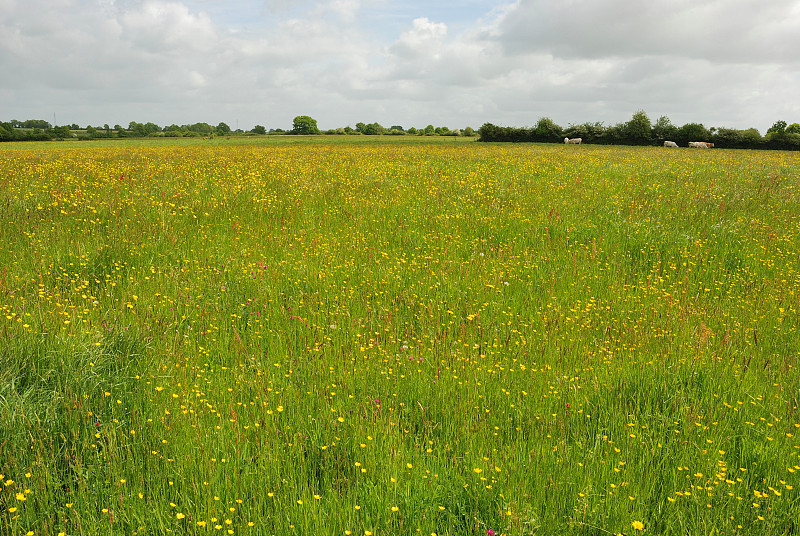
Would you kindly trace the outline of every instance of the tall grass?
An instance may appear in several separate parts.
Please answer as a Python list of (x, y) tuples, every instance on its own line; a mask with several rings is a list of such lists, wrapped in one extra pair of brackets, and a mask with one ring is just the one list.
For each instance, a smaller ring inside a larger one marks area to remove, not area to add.
[(228, 142), (11, 145), (0, 157), (0, 341), (0, 534), (38, 534), (441, 534), (790, 534), (795, 532), (800, 445), (798, 338), (799, 263), (798, 156), (790, 153), (447, 143), (327, 143), (323, 137), (311, 143)]

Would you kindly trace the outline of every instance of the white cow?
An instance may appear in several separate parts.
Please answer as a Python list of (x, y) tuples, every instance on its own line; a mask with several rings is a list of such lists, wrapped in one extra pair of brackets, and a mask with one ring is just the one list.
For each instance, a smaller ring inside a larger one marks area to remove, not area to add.
[(582, 138), (575, 138), (571, 139), (569, 138), (565, 138), (564, 141), (565, 144), (581, 144), (582, 140)]
[(691, 148), (708, 148), (707, 144), (703, 142), (689, 142), (688, 146)]
[(665, 141), (663, 145), (665, 146), (663, 147), (671, 147), (675, 148), (679, 147), (676, 142), (670, 141)]

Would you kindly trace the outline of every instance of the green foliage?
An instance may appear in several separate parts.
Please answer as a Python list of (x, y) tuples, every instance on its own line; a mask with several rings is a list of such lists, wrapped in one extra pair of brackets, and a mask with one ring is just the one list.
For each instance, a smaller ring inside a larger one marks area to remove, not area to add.
[(207, 123), (202, 122), (189, 125), (185, 125), (183, 128), (189, 132), (204, 135), (204, 136), (209, 135), (213, 132), (213, 127)]
[(0, 122), (0, 141), (12, 141), (14, 138), (14, 133), (13, 135), (14, 130), (10, 123), (4, 123)]
[(377, 122), (368, 124), (362, 123), (360, 122), (356, 124), (356, 131), (362, 134), (367, 135), (377, 135), (385, 133), (385, 128), (378, 123)]
[(320, 134), (320, 131), (317, 125), (317, 121), (309, 116), (296, 116), (293, 121), (293, 127), (291, 133), (299, 135), (309, 135)]
[(633, 114), (632, 118), (625, 124), (624, 129), (625, 135), (630, 143), (637, 145), (646, 145), (651, 143), (651, 135), (652, 127), (650, 119), (644, 111), (640, 110)]
[(766, 147), (778, 149), (797, 149), (800, 145), (798, 142), (800, 137), (800, 124), (794, 123), (789, 125), (784, 121), (777, 121), (768, 129), (763, 141)]
[(50, 123), (44, 120), (28, 120), (24, 121), (12, 120), (11, 123), (14, 128), (35, 129), (46, 130), (51, 128), (52, 126)]
[(128, 130), (130, 134), (135, 137), (140, 137), (151, 136), (161, 131), (161, 127), (151, 122), (149, 122), (144, 124), (133, 121), (129, 123)]
[(680, 145), (685, 146), (690, 142), (695, 141), (705, 141), (710, 140), (711, 135), (707, 128), (701, 124), (695, 123), (687, 123), (679, 128), (676, 136), (676, 140)]
[(71, 136), (70, 130), (69, 126), (64, 125), (62, 126), (58, 126), (51, 128), (48, 132), (53, 138), (62, 139), (70, 138)]
[(757, 145), (762, 142), (762, 138), (759, 132), (756, 128), (750, 128), (742, 131), (742, 136), (744, 141), (746, 145), (753, 147)]
[(784, 121), (780, 120), (774, 123), (767, 131), (767, 134), (772, 133), (780, 135), (784, 134), (788, 124)]
[[(673, 125), (668, 117), (662, 115), (652, 125), (645, 111), (638, 110), (627, 123), (605, 126), (600, 122), (576, 124), (563, 128), (547, 117), (540, 118), (533, 127), (498, 127), (487, 122), (477, 132), (470, 127), (459, 130), (450, 130), (447, 126), (404, 129), (401, 125), (394, 125), (388, 129), (376, 122), (368, 124), (358, 121), (355, 128), (347, 127), (329, 130), (325, 134), (408, 135), (480, 137), (480, 141), (533, 142), (562, 143), (564, 137), (581, 138), (584, 144), (644, 145), (650, 144), (661, 145), (668, 139), (684, 147), (691, 141), (706, 141), (714, 143), (717, 148), (758, 148), (792, 150), (800, 148), (800, 124), (776, 121), (763, 137), (754, 129), (707, 128), (702, 124), (688, 123), (680, 127)], [(234, 132), (222, 121), (215, 127), (205, 123), (181, 125), (172, 124), (162, 129), (156, 124), (131, 121), (127, 129), (118, 124), (112, 129), (105, 123), (103, 131), (90, 125), (76, 134), (81, 138), (118, 137), (181, 137), (246, 134), (240, 130)], [(29, 141), (71, 138), (73, 133), (63, 129), (55, 130), (44, 120), (11, 121), (0, 124), (0, 141)], [(291, 134), (319, 133), (316, 121), (308, 116), (298, 116)], [(248, 134), (267, 134), (267, 128), (257, 124)], [(283, 129), (269, 129), (269, 133), (280, 134), (285, 133)], [(46, 126), (45, 131), (31, 125)]]
[(546, 117), (542, 117), (537, 122), (534, 128), (536, 137), (536, 141), (553, 142), (561, 142), (565, 131), (551, 119)]
[(657, 145), (663, 144), (664, 141), (668, 140), (673, 141), (678, 138), (678, 128), (672, 124), (671, 120), (666, 116), (660, 116), (652, 127), (652, 135)]

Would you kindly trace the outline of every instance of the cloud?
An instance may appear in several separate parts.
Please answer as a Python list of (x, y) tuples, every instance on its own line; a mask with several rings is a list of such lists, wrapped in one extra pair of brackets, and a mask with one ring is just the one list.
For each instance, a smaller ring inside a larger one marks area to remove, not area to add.
[(76, 122), (126, 123), (132, 120), (163, 124), (199, 121), (256, 124), (287, 128), (295, 115), (313, 115), (323, 129), (372, 120), (388, 124), (478, 126), (485, 121), (525, 126), (547, 115), (559, 123), (601, 121), (611, 124), (627, 120), (638, 108), (655, 117), (666, 113), (675, 123), (695, 121), (717, 126), (756, 127), (763, 131), (775, 120), (797, 121), (800, 65), (800, 2), (784, 0), (756, 4), (746, 0), (628, 2), (621, 0), (520, 0), (502, 5), (468, 1), (456, 11), (444, 2), (411, 0), (399, 7), (383, 0), (100, 0), (0, 0), (0, 71), (5, 73), (3, 95), (6, 112), (18, 118), (49, 116), (54, 110)]
[(799, 62), (796, 52), (800, 47), (800, 4), (793, 0), (775, 0), (763, 3), (746, 0), (651, 0), (647, 2), (631, 2), (624, 0), (562, 0), (555, 2), (540, 0), (518, 0), (503, 15), (492, 30), (492, 38), (501, 43), (507, 55), (547, 52), (559, 57), (595, 58), (612, 56), (627, 57), (646, 55), (673, 56), (729, 63)]
[(413, 25), (412, 29), (402, 33), (399, 39), (391, 48), (392, 52), (401, 57), (408, 58), (418, 58), (424, 56), (430, 56), (436, 59), (440, 49), (447, 35), (447, 25), (444, 23), (436, 23), (431, 21), (426, 17), (421, 17), (413, 20)]
[(188, 51), (208, 52), (220, 39), (209, 17), (204, 13), (192, 14), (185, 5), (175, 2), (166, 2), (148, 1), (134, 9), (123, 11), (118, 19), (122, 30), (120, 37), (136, 49), (161, 54), (182, 54)]

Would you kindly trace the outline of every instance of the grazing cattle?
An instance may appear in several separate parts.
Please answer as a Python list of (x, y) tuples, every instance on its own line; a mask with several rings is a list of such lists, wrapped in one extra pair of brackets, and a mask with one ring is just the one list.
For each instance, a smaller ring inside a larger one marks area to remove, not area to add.
[(714, 143), (708, 142), (703, 142), (706, 144), (707, 148), (712, 148), (714, 147)]
[(689, 142), (689, 147), (692, 148), (708, 148), (708, 145), (704, 142)]
[(664, 143), (664, 147), (679, 147), (676, 142), (670, 141), (665, 141)]
[(582, 138), (575, 138), (571, 139), (569, 138), (565, 138), (564, 141), (565, 144), (581, 144), (582, 140)]

